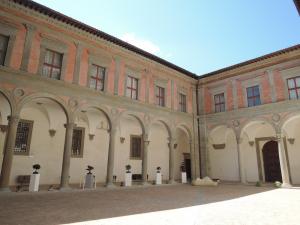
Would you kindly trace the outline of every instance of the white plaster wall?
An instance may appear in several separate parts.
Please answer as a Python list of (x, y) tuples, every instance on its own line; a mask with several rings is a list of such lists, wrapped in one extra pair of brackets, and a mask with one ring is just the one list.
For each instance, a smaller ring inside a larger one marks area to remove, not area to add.
[[(208, 148), (209, 153), (210, 169), (210, 176), (215, 179), (217, 178), (222, 180), (229, 181), (238, 181), (239, 179), (238, 157), (237, 152), (237, 147), (236, 142), (235, 135), (233, 131), (224, 127), (216, 130), (211, 134), (211, 139), (216, 141), (209, 144), (209, 150)], [(224, 144), (221, 141), (225, 140), (225, 149), (214, 149), (212, 144)]]
[(243, 168), (245, 172), (245, 180), (248, 182), (255, 182), (259, 180), (258, 169), (257, 159), (256, 152), (255, 144), (252, 146), (249, 145), (249, 140), (247, 135), (245, 134), (243, 135), (242, 136), (242, 141), (240, 145), (241, 155), (243, 158)]
[[(130, 135), (142, 135), (142, 130), (141, 126), (137, 120), (138, 119), (136, 119), (132, 117), (123, 117), (120, 122), (120, 126), (118, 130), (116, 135), (115, 146), (115, 154), (114, 169), (114, 173), (117, 177), (117, 181), (124, 181), (125, 179), (125, 171), (126, 173), (125, 166), (128, 164), (130, 164), (132, 168), (131, 171), (134, 174), (141, 174), (142, 172), (142, 160), (134, 160), (130, 159)], [(120, 143), (120, 137), (125, 137), (125, 139), (124, 143)]]
[(51, 137), (49, 134), (49, 121), (45, 114), (40, 111), (37, 107), (26, 107), (22, 110), (20, 119), (32, 120), (34, 121), (30, 149), (30, 156), (23, 156), (15, 155), (13, 161), (10, 183), (11, 185), (15, 185), (16, 177), (19, 175), (28, 175), (32, 173), (32, 165), (37, 163), (41, 165), (40, 173), (41, 177), (40, 184), (59, 184), (60, 182), (62, 163), (65, 135), (65, 129), (63, 125), (66, 121), (65, 115), (61, 112), (62, 113), (57, 114), (55, 119), (58, 123), (57, 130), (55, 136)]
[(109, 140), (109, 134), (106, 129), (102, 129), (98, 128), (94, 130), (93, 134), (96, 136), (90, 141), (89, 134), (89, 128), (85, 122), (79, 121), (77, 124), (78, 127), (85, 127), (85, 133), (83, 154), (83, 158), (71, 158), (70, 175), (70, 183), (74, 183), (78, 184), (78, 183), (83, 181), (84, 177), (87, 172), (87, 165), (90, 165), (94, 167), (94, 170), (92, 171), (96, 178), (96, 182), (100, 183), (104, 183), (106, 179), (107, 163), (108, 152)]
[(161, 167), (161, 173), (163, 177), (163, 180), (168, 180), (169, 178), (169, 153), (168, 140), (169, 136), (167, 131), (164, 125), (160, 123), (155, 123), (151, 126), (150, 130), (150, 134), (149, 136), (150, 142), (148, 148), (148, 176), (149, 174), (148, 180), (155, 180), (156, 173), (156, 169), (158, 166)]
[(175, 169), (174, 174), (175, 180), (181, 180), (181, 165), (183, 161), (184, 163), (184, 157), (183, 153), (190, 153), (190, 146), (188, 138), (186, 134), (186, 133), (179, 129), (178, 128), (176, 132), (177, 134), (177, 143), (178, 145), (176, 149), (175, 150), (175, 155), (174, 159), (175, 165)]
[(290, 144), (287, 140), (287, 147), (288, 155), (290, 166), (290, 168), (292, 183), (298, 185), (300, 184), (300, 134), (299, 130), (300, 122), (300, 117), (293, 119), (287, 123), (284, 127), (285, 133), (287, 138), (295, 138), (295, 140), (294, 144)]

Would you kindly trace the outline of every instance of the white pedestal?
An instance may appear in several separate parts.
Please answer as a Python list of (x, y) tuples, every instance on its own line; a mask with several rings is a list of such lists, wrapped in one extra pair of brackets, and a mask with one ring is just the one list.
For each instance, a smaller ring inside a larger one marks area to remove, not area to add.
[(125, 186), (131, 186), (132, 184), (132, 174), (130, 173), (125, 173)]
[(31, 174), (30, 178), (29, 191), (30, 192), (36, 192), (40, 189), (39, 188), (40, 174)]
[(94, 185), (95, 179), (93, 174), (86, 174), (85, 178), (85, 182), (84, 186), (85, 190), (86, 188), (91, 189), (89, 188), (94, 188)]
[(156, 173), (156, 184), (158, 185), (162, 184), (162, 174), (160, 173)]
[(187, 183), (187, 176), (186, 172), (181, 172), (181, 179), (182, 183)]

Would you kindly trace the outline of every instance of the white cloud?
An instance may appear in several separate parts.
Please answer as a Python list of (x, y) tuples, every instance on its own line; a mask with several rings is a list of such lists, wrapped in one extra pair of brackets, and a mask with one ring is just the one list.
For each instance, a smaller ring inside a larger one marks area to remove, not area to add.
[(148, 40), (137, 37), (134, 33), (125, 33), (125, 34), (121, 36), (121, 38), (122, 40), (131, 44), (146, 51), (150, 53), (155, 54), (157, 55), (161, 53), (161, 51), (159, 47), (155, 44), (152, 42)]

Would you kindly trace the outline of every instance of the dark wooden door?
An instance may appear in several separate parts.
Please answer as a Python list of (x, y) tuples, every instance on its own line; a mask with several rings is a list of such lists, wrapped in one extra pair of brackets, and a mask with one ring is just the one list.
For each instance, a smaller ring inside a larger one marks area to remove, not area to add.
[(189, 159), (184, 159), (185, 167), (186, 169), (187, 179), (191, 179), (191, 160)]
[(265, 174), (265, 181), (268, 182), (282, 181), (282, 179), (280, 165), (278, 150), (278, 146), (277, 142), (273, 141), (268, 141), (264, 146), (262, 151), (263, 155), (264, 168)]

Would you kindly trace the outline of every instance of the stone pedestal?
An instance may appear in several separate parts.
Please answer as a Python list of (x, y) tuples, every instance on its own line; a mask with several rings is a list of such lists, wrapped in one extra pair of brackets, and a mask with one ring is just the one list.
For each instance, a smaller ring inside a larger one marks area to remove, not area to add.
[(132, 173), (125, 173), (125, 186), (131, 186), (132, 184)]
[(181, 172), (181, 179), (182, 183), (187, 183), (187, 176), (186, 172)]
[(161, 185), (162, 183), (162, 174), (160, 173), (156, 173), (156, 183), (157, 185)]
[(32, 174), (30, 177), (29, 192), (36, 192), (40, 189), (39, 188), (40, 174)]
[(84, 189), (87, 189), (85, 188), (89, 189), (94, 188), (95, 178), (93, 174), (86, 174), (85, 179)]

